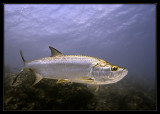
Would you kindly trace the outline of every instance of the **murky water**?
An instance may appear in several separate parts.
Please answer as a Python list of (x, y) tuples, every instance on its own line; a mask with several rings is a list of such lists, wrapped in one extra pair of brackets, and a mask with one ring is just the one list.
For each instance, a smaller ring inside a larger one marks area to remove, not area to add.
[[(4, 4), (4, 67), (5, 65), (4, 74), (4, 97), (3, 95), (4, 102), (3, 109), (6, 110), (156, 110), (156, 4), (89, 4), (91, 5), (83, 4), (76, 5), (74, 4), (49, 4), (41, 5), (35, 4), (29, 5), (31, 4)], [(46, 79), (41, 80), (40, 82), (33, 87), (29, 86), (34, 82), (35, 76), (30, 72), (24, 72), (18, 80), (17, 85), (11, 87), (11, 84), (16, 76), (23, 66), (23, 62), (19, 53), (20, 48), (23, 51), (24, 57), (27, 61), (50, 56), (49, 45), (57, 49), (64, 54), (69, 55), (84, 55), (91, 56), (106, 60), (108, 62), (128, 69), (128, 75), (123, 79), (117, 83), (101, 86), (97, 92), (94, 92), (88, 88), (86, 84), (68, 83), (64, 83), (56, 84), (56, 80)]]

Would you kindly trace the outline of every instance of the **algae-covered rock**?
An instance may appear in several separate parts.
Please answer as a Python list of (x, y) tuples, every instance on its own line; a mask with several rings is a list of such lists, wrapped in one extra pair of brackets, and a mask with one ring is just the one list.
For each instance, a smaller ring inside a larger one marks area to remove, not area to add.
[(62, 83), (56, 84), (57, 80), (49, 79), (43, 79), (35, 85), (33, 87), (31, 86), (35, 80), (35, 76), (30, 72), (25, 71), (20, 77), (19, 77), (13, 87), (12, 85), (11, 85), (17, 74), (5, 73), (4, 78), (4, 104), (3, 106), (4, 110), (156, 110), (156, 98), (155, 89), (153, 86), (147, 85), (147, 82), (142, 84), (127, 78), (117, 83), (100, 86), (99, 90), (96, 92), (90, 90), (85, 84), (71, 83)]
[(35, 79), (35, 76), (29, 72), (27, 72), (23, 74), (17, 80), (13, 87), (11, 84), (16, 76), (17, 75), (13, 74), (6, 73), (4, 79), (4, 110), (91, 110), (95, 109), (96, 105), (96, 99), (94, 95), (86, 86), (82, 84), (70, 83), (64, 83), (56, 84), (56, 80), (48, 79), (43, 79), (33, 87), (31, 86)]

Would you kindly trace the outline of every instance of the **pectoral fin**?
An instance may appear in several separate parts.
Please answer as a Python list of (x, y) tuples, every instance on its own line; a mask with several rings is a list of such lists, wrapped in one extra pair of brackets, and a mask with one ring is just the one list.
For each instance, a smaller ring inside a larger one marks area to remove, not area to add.
[(87, 83), (93, 83), (94, 82), (94, 78), (83, 78), (82, 80)]
[(99, 88), (99, 85), (97, 84), (88, 84), (87, 87), (95, 92), (97, 92)]
[(91, 78), (84, 78), (83, 79), (82, 78), (83, 82), (87, 83), (87, 87), (92, 90), (92, 91), (97, 92), (99, 88), (99, 86), (100, 85), (96, 84), (94, 77), (89, 77)]

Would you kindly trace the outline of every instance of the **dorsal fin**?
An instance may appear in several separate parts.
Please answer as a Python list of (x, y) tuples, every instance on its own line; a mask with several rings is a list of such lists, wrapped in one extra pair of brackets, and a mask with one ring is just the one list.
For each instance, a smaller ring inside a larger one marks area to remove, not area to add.
[(54, 48), (50, 46), (49, 47), (51, 51), (51, 57), (58, 56), (59, 55), (63, 55), (63, 54)]

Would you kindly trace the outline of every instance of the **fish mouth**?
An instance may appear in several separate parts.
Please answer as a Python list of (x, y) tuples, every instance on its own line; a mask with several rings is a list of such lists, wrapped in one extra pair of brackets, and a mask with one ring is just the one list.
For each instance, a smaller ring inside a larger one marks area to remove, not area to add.
[(115, 77), (111, 77), (107, 76), (107, 80), (105, 79), (104, 78), (105, 81), (101, 82), (103, 81), (97, 81), (98, 84), (101, 85), (109, 84), (118, 82), (119, 81), (123, 78), (128, 74), (128, 70), (124, 68), (120, 71), (122, 72), (118, 75), (120, 76)]
[(128, 70), (124, 68), (123, 70), (122, 77), (126, 76), (128, 74)]
[(117, 78), (118, 81), (125, 77), (128, 73), (128, 70), (124, 68), (121, 75), (118, 77)]
[(109, 77), (108, 75), (108, 79), (113, 80), (117, 79), (121, 79), (127, 75), (128, 74), (128, 70), (124, 68), (123, 67), (121, 74), (119, 76), (115, 77)]
[(128, 74), (128, 70), (124, 68), (122, 71), (122, 74), (116, 77), (110, 78), (109, 79), (113, 81), (113, 83), (117, 82), (121, 80), (123, 78)]

